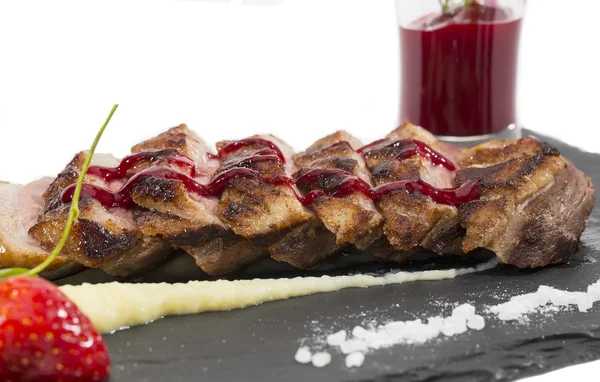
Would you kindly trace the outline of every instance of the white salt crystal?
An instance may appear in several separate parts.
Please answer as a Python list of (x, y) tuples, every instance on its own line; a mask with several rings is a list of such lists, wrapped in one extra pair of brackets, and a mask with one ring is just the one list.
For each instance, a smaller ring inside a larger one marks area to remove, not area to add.
[(346, 356), (345, 363), (347, 368), (357, 367), (361, 367), (364, 361), (365, 357), (364, 353), (359, 352), (355, 352)]
[[(365, 359), (365, 353), (377, 349), (400, 345), (423, 344), (443, 334), (448, 337), (454, 336), (470, 330), (483, 330), (486, 325), (484, 317), (477, 314), (474, 306), (470, 304), (463, 304), (454, 308), (451, 315), (447, 317), (436, 316), (428, 318), (425, 322), (420, 319), (409, 321), (394, 321), (378, 326), (376, 321), (371, 322), (368, 329), (362, 326), (355, 326), (351, 333), (353, 338), (348, 338), (348, 333), (343, 330), (327, 336), (327, 343), (331, 346), (337, 346), (342, 353), (346, 355), (345, 362), (348, 368), (361, 366)], [(589, 285), (586, 292), (574, 292), (564, 291), (547, 286), (540, 286), (536, 292), (514, 296), (507, 302), (490, 307), (489, 311), (504, 321), (524, 319), (525, 314), (537, 311), (546, 314), (560, 311), (562, 307), (576, 306), (581, 311), (586, 311), (593, 307), (594, 302), (600, 302), (600, 280), (593, 284)], [(324, 352), (317, 353), (311, 356), (310, 348), (299, 348), (296, 354), (296, 361), (303, 363), (311, 362), (318, 367), (323, 367), (331, 362), (331, 354)]]
[(346, 340), (347, 334), (345, 330), (341, 330), (337, 332), (327, 336), (327, 343), (331, 346), (338, 346), (340, 345)]
[(327, 366), (331, 361), (331, 356), (329, 353), (325, 352), (317, 352), (319, 353), (315, 353), (312, 357), (312, 365), (319, 368)]
[[(508, 302), (491, 307), (490, 312), (496, 314), (500, 320), (507, 321), (522, 319), (526, 314), (538, 311), (549, 304), (555, 307), (562, 307), (577, 306), (579, 311), (584, 312), (592, 308), (594, 303), (600, 301), (600, 281), (587, 287), (587, 292), (573, 292), (565, 291), (543, 285), (535, 292), (512, 297)], [(549, 312), (557, 310), (555, 309), (548, 309)]]
[(386, 333), (388, 335), (395, 338), (402, 338), (405, 332), (406, 328), (406, 324), (402, 321), (393, 321), (395, 322), (390, 322), (384, 325), (383, 329)]
[(353, 336), (358, 338), (365, 339), (372, 333), (368, 331), (367, 330), (360, 326), (355, 326), (352, 332), (352, 334)]
[(312, 356), (309, 347), (305, 346), (298, 349), (295, 355), (295, 360), (300, 363), (305, 364), (307, 364), (311, 362)]
[(473, 305), (469, 304), (463, 304), (453, 309), (452, 314), (453, 317), (460, 317), (466, 319), (467, 319), (474, 316), (476, 311), (475, 307)]
[(466, 317), (456, 316), (453, 315), (444, 319), (444, 322), (441, 331), (445, 336), (453, 336), (457, 334), (462, 334), (468, 330), (467, 325)]
[(364, 340), (360, 339), (349, 339), (351, 340), (347, 340), (340, 345), (340, 350), (341, 350), (343, 354), (348, 354), (356, 352), (367, 352), (368, 348), (367, 344)]
[(467, 326), (469, 329), (478, 330), (482, 330), (485, 326), (485, 321), (483, 316), (475, 314), (467, 320)]

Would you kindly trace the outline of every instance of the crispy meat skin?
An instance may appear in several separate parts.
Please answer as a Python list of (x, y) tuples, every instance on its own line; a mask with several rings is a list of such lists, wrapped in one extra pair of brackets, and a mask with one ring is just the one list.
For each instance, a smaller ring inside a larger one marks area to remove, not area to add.
[[(80, 217), (74, 224), (69, 238), (63, 251), (68, 258), (90, 268), (99, 268), (112, 275), (119, 276), (128, 276), (151, 268), (164, 260), (171, 250), (170, 246), (161, 239), (143, 236), (126, 214), (122, 216), (108, 211), (101, 206), (99, 202), (93, 199), (86, 198), (79, 201)], [(70, 205), (65, 204), (43, 214), (37, 224), (32, 227), (28, 233), (38, 240), (43, 248), (50, 250), (56, 246), (64, 228), (68, 215)]]
[[(288, 186), (270, 184), (256, 178), (238, 178), (232, 180), (226, 187), (219, 202), (218, 210), (219, 217), (230, 225), (235, 233), (244, 237), (257, 245), (269, 245), (276, 242), (289, 230), (312, 218), (311, 214), (305, 209)], [(278, 161), (269, 161), (257, 162), (248, 161), (242, 162), (244, 166), (256, 171), (263, 177), (289, 176), (288, 171), (284, 165)], [(234, 152), (225, 154), (222, 159), (223, 164), (216, 174), (221, 173), (230, 168), (232, 164), (253, 156), (258, 151), (268, 147), (259, 143), (246, 146)], [(283, 152), (288, 153), (292, 150), (276, 138), (271, 136), (254, 136), (269, 140), (277, 145)], [(227, 145), (230, 141), (224, 141), (217, 144), (219, 149)], [(287, 155), (286, 162), (292, 159)]]
[[(288, 234), (278, 243), (269, 248), (271, 255), (275, 260), (287, 262), (299, 268), (309, 268), (340, 251), (351, 243), (361, 249), (367, 249), (381, 234), (381, 216), (370, 199), (361, 193), (354, 193), (341, 198), (322, 196), (317, 197), (311, 206), (317, 215)], [(299, 169), (293, 176), (296, 179), (312, 170), (319, 169), (338, 169), (349, 172), (362, 179), (370, 185), (372, 181), (363, 159), (354, 149), (363, 146), (361, 142), (344, 131), (339, 131), (317, 141), (304, 152), (294, 156), (294, 160)], [(336, 187), (346, 177), (337, 175), (333, 175), (321, 179), (316, 186), (319, 190), (328, 190)], [(310, 187), (300, 190), (306, 193), (316, 188)]]
[[(336, 235), (337, 244), (350, 243), (355, 245), (360, 249), (368, 248), (381, 234), (380, 226), (383, 219), (371, 199), (361, 193), (357, 192), (341, 198), (323, 196), (316, 198), (313, 208), (327, 229)], [(317, 141), (303, 153), (297, 154), (294, 159), (300, 169), (293, 177), (297, 178), (310, 170), (319, 169), (338, 169), (349, 172), (361, 179), (371, 186), (373, 182), (370, 174), (362, 157), (355, 150), (363, 145), (360, 141), (346, 132), (339, 131)], [(318, 184), (318, 188), (325, 190), (333, 188), (339, 184), (345, 178), (334, 175), (322, 179)], [(311, 191), (305, 188), (304, 192)]]
[[(454, 236), (449, 236), (450, 232), (457, 232), (448, 222), (457, 222), (457, 212), (456, 208), (436, 203), (429, 197), (409, 192), (405, 190), (397, 190), (380, 199), (377, 204), (384, 218), (383, 231), (390, 244), (399, 251), (409, 252), (419, 247), (435, 251), (440, 254), (455, 254), (460, 252), (456, 243), (458, 239)], [(376, 186), (405, 179), (422, 179), (436, 186), (444, 188), (452, 186), (452, 172), (432, 165), (428, 160), (415, 156), (405, 159), (394, 159), (401, 148), (385, 147), (394, 141), (407, 138), (419, 140), (431, 146), (448, 157), (456, 157), (456, 149), (448, 145), (437, 141), (432, 135), (421, 128), (408, 123), (402, 125), (390, 133), (385, 141), (369, 150), (365, 154), (365, 160), (371, 170)]]
[(531, 156), (540, 153), (547, 155), (559, 155), (558, 150), (547, 143), (539, 141), (536, 137), (525, 137), (516, 142), (514, 141), (505, 141), (492, 140), (471, 148), (464, 149), (458, 154), (457, 159), (462, 167), (477, 167), (481, 166), (486, 167), (524, 156)]
[[(112, 275), (119, 276), (127, 276), (150, 269), (164, 260), (171, 251), (171, 247), (161, 239), (146, 237), (139, 231), (134, 221), (132, 211), (118, 208), (109, 210), (103, 207), (97, 200), (90, 198), (82, 198), (79, 203), (80, 217), (74, 224), (70, 235), (63, 252), (68, 259), (90, 268), (99, 268)], [(51, 184), (43, 195), (46, 207), (36, 223), (29, 230), (29, 234), (38, 241), (45, 250), (52, 250), (57, 245), (69, 215), (70, 204), (63, 204), (60, 199), (63, 188), (75, 183), (86, 156), (83, 151), (76, 156)], [(103, 180), (87, 175), (84, 181), (110, 188)], [(118, 163), (117, 159), (107, 160), (99, 156), (93, 161), (114, 165)]]
[[(266, 249), (254, 245), (247, 240), (233, 234), (231, 227), (218, 216), (218, 198), (203, 198), (188, 192), (181, 181), (155, 178), (147, 178), (136, 185), (131, 192), (135, 203), (147, 209), (136, 214), (136, 221), (144, 235), (163, 237), (174, 245), (179, 246), (194, 258), (198, 266), (209, 275), (217, 276), (234, 271), (248, 264), (268, 256)], [(193, 159), (198, 170), (206, 174), (203, 178), (197, 180), (207, 184), (217, 169), (224, 170), (219, 160), (208, 158), (209, 148), (183, 124), (166, 132), (133, 147), (132, 152), (155, 149), (174, 148)], [(160, 162), (155, 165), (165, 165)]]
[(595, 192), (590, 179), (577, 169), (568, 161), (566, 166), (556, 176), (554, 181), (531, 198), (521, 203), (510, 219), (505, 230), (499, 235), (489, 247), (498, 257), (502, 262), (522, 268), (532, 268), (545, 266), (551, 264), (563, 263), (569, 260), (571, 254), (579, 248), (581, 235), (586, 226), (587, 220), (594, 206), (595, 200)]
[[(462, 184), (470, 180), (475, 180), (481, 183), (482, 195), (478, 200), (464, 204), (459, 209), (460, 223), (466, 230), (466, 234), (463, 240), (462, 247), (466, 253), (477, 248), (486, 248), (500, 235), (505, 231), (509, 221), (521, 202), (531, 197), (553, 182), (557, 174), (564, 169), (566, 162), (555, 149), (549, 149), (547, 144), (537, 143), (537, 151), (532, 148), (532, 141), (513, 142), (513, 149), (508, 144), (500, 150), (507, 154), (502, 156), (506, 161), (498, 163), (493, 155), (492, 165), (485, 167), (482, 161), (475, 167), (463, 169), (458, 172), (456, 178), (458, 184)], [(485, 157), (487, 148), (474, 148), (479, 158)], [(499, 149), (494, 147), (488, 150), (495, 152)], [(524, 149), (518, 149), (522, 144)]]
[[(228, 186), (220, 200), (189, 194), (180, 181), (148, 178), (133, 188), (132, 197), (141, 208), (128, 211), (117, 209), (106, 210), (94, 199), (85, 199), (80, 202), (81, 216), (65, 249), (68, 258), (115, 275), (126, 276), (152, 267), (166, 258), (174, 245), (186, 250), (203, 270), (214, 276), (230, 274), (271, 254), (273, 258), (303, 269), (335, 265), (335, 255), (355, 246), (384, 260), (401, 262), (421, 247), (442, 254), (461, 254), (477, 248), (486, 248), (495, 252), (501, 261), (523, 268), (543, 266), (566, 261), (579, 245), (579, 240), (594, 203), (594, 190), (589, 179), (569, 163), (550, 145), (529, 137), (516, 141), (493, 141), (461, 151), (450, 145), (439, 142), (424, 129), (405, 123), (386, 137), (390, 140), (412, 138), (425, 142), (460, 166), (457, 176), (418, 157), (396, 160), (397, 148), (385, 148), (385, 142), (367, 153), (365, 161), (352, 150), (362, 144), (345, 132), (338, 132), (320, 140), (291, 160), (291, 149), (273, 136), (259, 136), (277, 143), (288, 159), (286, 165), (273, 161), (242, 164), (266, 177), (281, 176), (298, 177), (312, 169), (335, 168), (353, 173), (369, 183), (380, 184), (417, 176), (437, 187), (450, 187), (474, 180), (481, 184), (482, 198), (457, 208), (438, 204), (428, 197), (399, 190), (379, 200), (376, 208), (369, 198), (357, 193), (343, 198), (317, 197), (314, 206), (314, 214), (304, 208), (287, 185), (271, 185), (258, 179), (237, 178)], [(239, 164), (240, 160), (251, 156), (265, 145), (256, 144), (226, 155), (221, 162), (208, 158), (206, 145), (183, 124), (132, 148), (134, 152), (149, 149), (176, 148), (194, 160), (205, 175), (198, 178), (201, 183)], [(46, 209), (29, 232), (43, 247), (32, 251), (37, 261), (48, 254), (45, 249), (53, 248), (62, 231), (69, 208), (59, 201), (61, 190), (75, 182), (85, 155), (80, 152), (43, 194)], [(318, 188), (334, 188), (341, 178), (331, 176), (319, 182)], [(0, 220), (0, 247), (10, 254), (14, 243), (5, 241)], [(9, 261), (18, 255), (30, 261), (28, 252), (17, 247)], [(151, 165), (168, 165), (160, 160), (138, 166), (133, 173)], [(92, 177), (86, 180), (103, 185), (103, 181)], [(330, 145), (341, 141), (351, 142), (346, 144)]]

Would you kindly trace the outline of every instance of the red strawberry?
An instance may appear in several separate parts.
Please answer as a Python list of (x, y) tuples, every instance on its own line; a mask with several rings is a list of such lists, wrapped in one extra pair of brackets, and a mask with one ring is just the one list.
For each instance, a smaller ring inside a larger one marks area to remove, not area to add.
[(53, 284), (41, 278), (21, 277), (12, 277), (0, 282), (0, 381), (106, 381), (110, 371), (110, 359), (102, 337), (96, 331), (87, 317)]

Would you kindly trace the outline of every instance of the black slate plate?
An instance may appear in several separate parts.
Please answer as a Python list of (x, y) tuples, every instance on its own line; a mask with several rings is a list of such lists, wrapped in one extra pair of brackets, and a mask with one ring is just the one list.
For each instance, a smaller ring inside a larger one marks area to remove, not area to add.
[[(440, 303), (472, 302), (478, 309), (507, 300), (510, 296), (534, 291), (542, 284), (568, 290), (583, 290), (600, 277), (600, 227), (600, 209), (596, 208), (593, 213), (580, 250), (569, 264), (539, 270), (525, 271), (503, 266), (481, 273), (464, 276), (451, 280), (420, 282), (363, 289), (351, 289), (275, 302), (240, 310), (165, 318), (148, 325), (136, 327), (106, 336), (113, 362), (113, 381), (363, 381), (510, 381), (571, 365), (600, 358), (600, 306), (596, 305), (590, 312), (562, 311), (549, 318), (539, 314), (531, 316), (529, 324), (503, 323), (490, 317), (486, 318), (486, 328), (479, 332), (472, 331), (448, 339), (442, 338), (421, 346), (399, 346), (369, 354), (362, 368), (348, 371), (343, 365), (343, 356), (334, 352), (332, 364), (323, 369), (297, 364), (293, 357), (303, 338), (311, 335), (314, 326), (323, 330), (349, 329), (369, 318), (403, 320), (449, 313), (450, 308)], [(596, 186), (600, 185), (600, 155), (587, 153), (553, 140), (547, 139), (592, 178)], [(82, 274), (69, 281), (86, 276)]]

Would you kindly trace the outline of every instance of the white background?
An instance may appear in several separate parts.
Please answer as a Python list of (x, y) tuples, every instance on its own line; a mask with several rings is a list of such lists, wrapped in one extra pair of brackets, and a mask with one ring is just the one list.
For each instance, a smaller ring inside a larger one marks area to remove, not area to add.
[[(210, 143), (227, 138), (239, 138), (260, 132), (275, 133), (299, 150), (334, 129), (346, 129), (366, 141), (376, 139), (395, 127), (399, 101), (398, 40), (393, 0), (253, 0), (271, 5), (257, 5), (247, 1), (125, 1), (1, 1), (0, 5), (0, 180), (24, 183), (40, 176), (57, 174), (77, 150), (87, 149), (113, 103), (121, 104), (98, 149), (124, 156), (134, 143), (184, 121)], [(532, 0), (528, 4), (521, 47), (519, 82), (520, 120), (525, 126), (599, 153), (600, 107), (600, 3), (594, 0)], [(596, 381), (598, 376), (587, 378), (583, 374), (600, 372), (600, 363), (543, 376), (542, 382), (570, 378)]]

